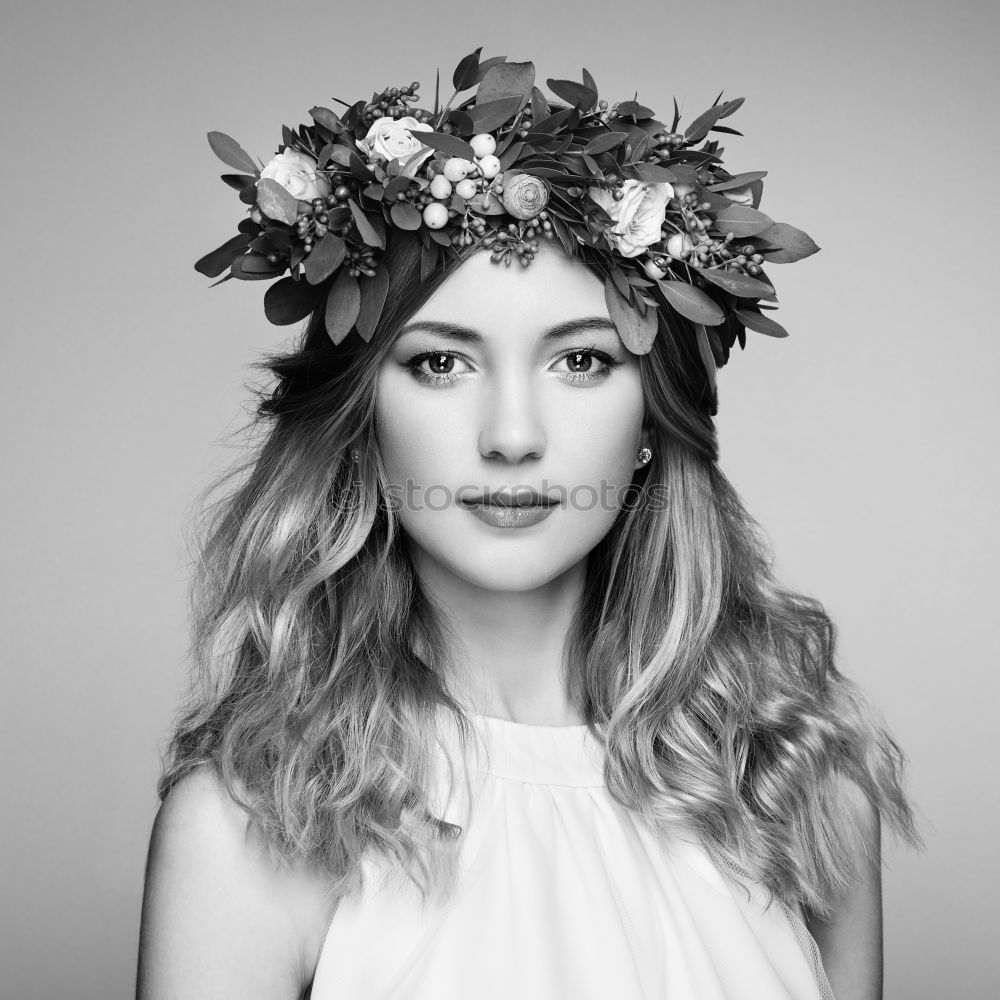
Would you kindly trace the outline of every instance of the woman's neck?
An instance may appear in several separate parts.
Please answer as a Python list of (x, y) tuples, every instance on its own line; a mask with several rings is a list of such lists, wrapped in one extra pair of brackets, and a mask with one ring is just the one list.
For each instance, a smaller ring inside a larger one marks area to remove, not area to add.
[(451, 654), (452, 672), (448, 682), (453, 696), (470, 711), (523, 724), (564, 726), (584, 722), (577, 708), (570, 704), (563, 666), (563, 651), (571, 620), (583, 593), (586, 564), (582, 562), (542, 587), (527, 591), (497, 591), (476, 587), (458, 578), (437, 562), (416, 557), (414, 563), (422, 586), (435, 605), (443, 611), (448, 625), (457, 642)]

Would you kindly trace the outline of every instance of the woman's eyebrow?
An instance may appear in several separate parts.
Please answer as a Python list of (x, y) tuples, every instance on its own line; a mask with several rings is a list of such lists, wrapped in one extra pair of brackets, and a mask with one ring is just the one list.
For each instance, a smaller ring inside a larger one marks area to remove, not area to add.
[[(467, 343), (481, 343), (484, 339), (481, 334), (472, 329), (444, 321), (422, 320), (405, 325), (398, 334), (400, 338), (409, 333), (421, 330), (426, 330)], [(557, 324), (546, 330), (542, 337), (543, 341), (549, 341), (587, 330), (609, 330), (617, 333), (617, 329), (608, 317), (595, 316), (570, 320)]]

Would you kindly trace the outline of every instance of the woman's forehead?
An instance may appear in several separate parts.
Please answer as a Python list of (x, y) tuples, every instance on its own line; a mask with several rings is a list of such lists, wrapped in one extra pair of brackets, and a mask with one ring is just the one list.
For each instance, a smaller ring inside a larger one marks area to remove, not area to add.
[(544, 245), (528, 266), (493, 264), (488, 252), (480, 251), (462, 263), (411, 317), (401, 332), (427, 324), (459, 326), (479, 333), (484, 341), (494, 337), (529, 336), (534, 339), (581, 320), (593, 337), (617, 337), (605, 300), (604, 283), (582, 262), (570, 258), (563, 249)]

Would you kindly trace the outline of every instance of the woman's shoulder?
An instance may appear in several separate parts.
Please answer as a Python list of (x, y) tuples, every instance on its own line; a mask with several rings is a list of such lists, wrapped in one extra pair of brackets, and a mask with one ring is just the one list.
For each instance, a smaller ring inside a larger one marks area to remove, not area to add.
[(159, 966), (171, 980), (188, 973), (203, 977), (214, 969), (226, 979), (225, 990), (234, 990), (231, 962), (218, 959), (222, 954), (245, 954), (251, 967), (245, 971), (254, 978), (253, 989), (272, 989), (272, 995), (298, 996), (303, 984), (310, 982), (324, 936), (335, 907), (322, 876), (306, 864), (273, 859), (249, 819), (214, 767), (206, 763), (192, 770), (173, 785), (158, 809), (150, 840), (143, 911), (144, 936), (148, 947), (139, 950), (147, 971)]

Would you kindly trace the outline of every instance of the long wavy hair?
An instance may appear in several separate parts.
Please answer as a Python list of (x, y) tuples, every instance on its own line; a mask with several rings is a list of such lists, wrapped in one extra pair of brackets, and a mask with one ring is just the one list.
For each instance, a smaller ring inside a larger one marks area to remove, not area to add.
[[(261, 831), (275, 856), (305, 858), (329, 878), (330, 891), (342, 897), (360, 889), (362, 856), (390, 861), (418, 885), (424, 899), (451, 891), (459, 828), (436, 816), (428, 786), (441, 746), (440, 713), (456, 726), (465, 749), (475, 729), (447, 688), (449, 630), (413, 572), (379, 460), (374, 427), (378, 369), (400, 328), (462, 260), (421, 279), (419, 246), (414, 235), (392, 230), (386, 252), (390, 281), (383, 315), (366, 346), (354, 332), (337, 346), (328, 339), (319, 308), (291, 349), (259, 364), (269, 376), (250, 421), (247, 457), (208, 488), (192, 516), (194, 571), (190, 592), (192, 684), (171, 736), (158, 786), (161, 800), (186, 773), (210, 763)], [(693, 330), (685, 320), (663, 309), (653, 350), (639, 359), (654, 460), (636, 474), (640, 500), (623, 506), (611, 530), (588, 556), (585, 588), (564, 648), (572, 699), (606, 749), (606, 783), (610, 794), (668, 835), (678, 822), (695, 830), (714, 861), (765, 886), (769, 895), (823, 916), (858, 876), (851, 854), (863, 827), (846, 791), (851, 780), (895, 830), (913, 846), (922, 843), (901, 782), (905, 756), (857, 685), (835, 667), (836, 628), (819, 601), (786, 589), (775, 578), (767, 539), (717, 464), (716, 397), (705, 375)]]

